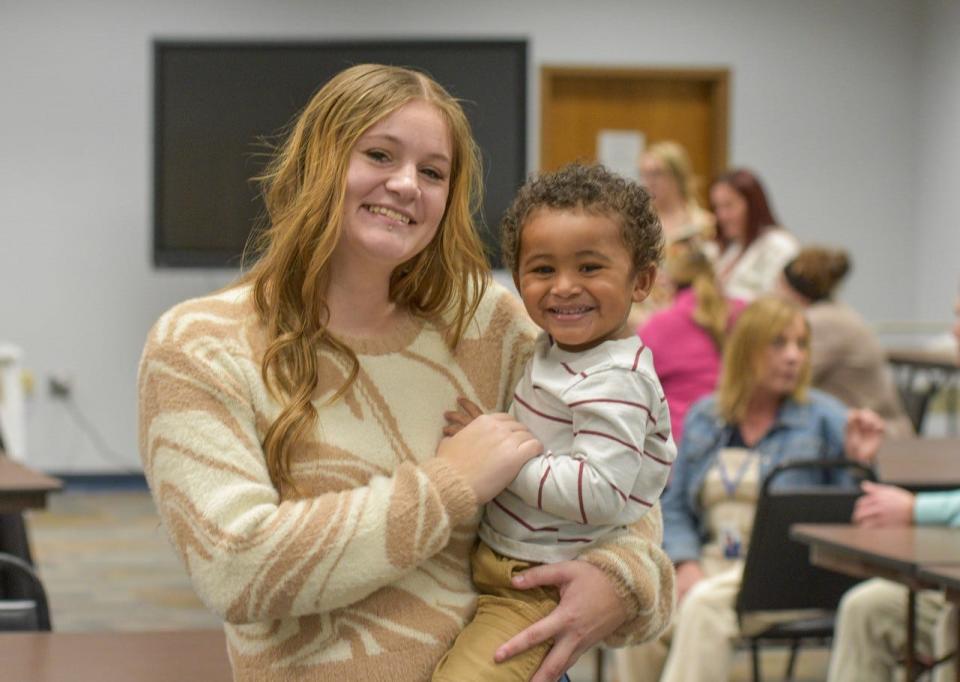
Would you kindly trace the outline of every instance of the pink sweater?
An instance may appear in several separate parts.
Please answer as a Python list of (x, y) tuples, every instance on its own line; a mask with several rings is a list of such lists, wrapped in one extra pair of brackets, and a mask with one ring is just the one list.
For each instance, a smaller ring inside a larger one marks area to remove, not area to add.
[[(668, 404), (674, 441), (679, 445), (682, 438), (684, 417), (690, 405), (696, 400), (713, 392), (717, 384), (721, 360), (721, 355), (709, 334), (694, 322), (692, 315), (697, 303), (692, 289), (688, 288), (678, 292), (671, 306), (652, 315), (647, 322), (638, 328), (638, 333), (645, 344), (652, 351), (655, 371), (661, 382)], [(743, 301), (731, 301), (731, 324), (743, 307)]]

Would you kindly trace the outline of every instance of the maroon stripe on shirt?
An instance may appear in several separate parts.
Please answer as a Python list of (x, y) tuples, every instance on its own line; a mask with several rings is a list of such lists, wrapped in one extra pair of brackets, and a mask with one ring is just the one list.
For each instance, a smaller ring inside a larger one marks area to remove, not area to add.
[(643, 404), (635, 402), (617, 399), (607, 398), (595, 398), (593, 399), (586, 399), (569, 403), (567, 406), (572, 409), (573, 407), (592, 403), (612, 403), (623, 404), (639, 408), (647, 413), (648, 417), (656, 427), (657, 421), (650, 408)]
[(652, 507), (653, 503), (647, 501), (637, 497), (633, 495), (627, 495), (614, 484), (608, 482), (615, 491), (622, 497), (626, 500), (628, 499), (641, 504), (647, 507)]
[(580, 509), (584, 525), (588, 524), (587, 517), (585, 511), (583, 495), (583, 477), (585, 462), (581, 461), (579, 464), (578, 479), (578, 496)]
[(531, 412), (543, 418), (554, 421), (566, 424), (573, 424), (572, 420), (562, 418), (546, 414), (538, 410), (528, 403), (523, 400), (515, 393), (513, 399), (522, 405)]
[(646, 456), (664, 465), (671, 466), (671, 462), (662, 459), (654, 455), (648, 451), (639, 449), (633, 445), (627, 442), (608, 434), (601, 432), (589, 430), (582, 430), (574, 433), (574, 437), (581, 434), (593, 435), (608, 439), (618, 443), (638, 453)]
[(543, 489), (546, 481), (548, 477), (551, 472), (551, 466), (548, 464), (547, 468), (542, 476), (539, 484), (538, 495), (537, 507), (542, 511), (542, 499)]
[(593, 540), (589, 538), (558, 538), (556, 542), (585, 543), (593, 542)]
[(638, 366), (641, 355), (645, 349), (645, 346), (642, 342), (635, 356), (635, 359), (633, 364), (632, 371), (636, 371)]
[(567, 363), (563, 362), (561, 363), (560, 363), (562, 367), (572, 375), (576, 375), (578, 373), (572, 369)]
[(672, 462), (658, 457), (644, 449), (643, 454), (657, 462), (672, 468)]
[(536, 532), (546, 531), (555, 532), (559, 532), (557, 527), (545, 527), (537, 528), (532, 526), (526, 522), (520, 517), (508, 509), (495, 498), (491, 501), (505, 513), (521, 525), (531, 531)]

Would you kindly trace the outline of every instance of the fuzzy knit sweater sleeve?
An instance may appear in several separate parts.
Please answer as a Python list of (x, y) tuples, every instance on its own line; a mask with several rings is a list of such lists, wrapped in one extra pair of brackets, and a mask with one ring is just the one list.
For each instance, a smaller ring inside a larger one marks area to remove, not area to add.
[(655, 638), (665, 630), (671, 621), (675, 607), (675, 573), (673, 565), (661, 547), (663, 530), (660, 506), (659, 503), (630, 528), (630, 532), (593, 548), (579, 557), (602, 570), (611, 580), (629, 615), (627, 621), (604, 641), (608, 647), (617, 647), (638, 644)]

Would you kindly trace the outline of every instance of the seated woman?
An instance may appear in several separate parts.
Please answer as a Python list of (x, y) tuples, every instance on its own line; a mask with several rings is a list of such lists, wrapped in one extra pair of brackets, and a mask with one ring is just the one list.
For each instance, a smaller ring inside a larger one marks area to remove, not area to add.
[(783, 267), (800, 249), (795, 237), (785, 229), (779, 226), (760, 180), (750, 170), (736, 169), (727, 172), (715, 180), (710, 188), (710, 201), (717, 220), (720, 254), (715, 265), (718, 276), (726, 295), (750, 301), (773, 290)]
[[(665, 524), (664, 547), (676, 567), (679, 607), (671, 635), (620, 654), (620, 680), (656, 679), (662, 669), (661, 681), (698, 682), (727, 679), (733, 640), (740, 634), (733, 605), (739, 587), (760, 481), (784, 459), (826, 459), (847, 457), (862, 462), (871, 462), (883, 438), (883, 420), (870, 410), (850, 410), (835, 399), (808, 387), (810, 370), (808, 344), (810, 333), (801, 308), (783, 298), (763, 297), (744, 309), (725, 346), (720, 384), (715, 396), (697, 402), (688, 413), (671, 484), (662, 500)], [(799, 470), (782, 475), (783, 486), (823, 484), (821, 472)]]
[(661, 221), (665, 240), (668, 246), (676, 242), (693, 238), (710, 239), (714, 236), (715, 220), (713, 215), (701, 207), (697, 197), (697, 180), (693, 173), (689, 157), (682, 145), (673, 141), (663, 141), (652, 145), (641, 155), (639, 167), (642, 182), (653, 196), (654, 206)]
[(721, 293), (710, 260), (702, 249), (688, 242), (679, 242), (668, 248), (663, 272), (676, 293), (672, 305), (656, 313), (637, 330), (645, 345), (652, 350), (655, 369), (667, 398), (673, 436), (676, 443), (681, 443), (684, 416), (692, 403), (713, 392), (717, 384), (721, 362), (721, 354), (725, 339), (735, 317), (743, 309), (743, 302), (738, 300), (728, 301)]
[[(665, 243), (668, 248), (673, 244), (693, 242), (706, 248), (711, 259), (716, 256), (716, 246), (713, 239), (715, 232), (715, 219), (713, 214), (701, 207), (697, 197), (698, 178), (694, 175), (688, 154), (682, 145), (673, 141), (662, 141), (652, 145), (644, 151), (639, 160), (639, 168), (642, 184), (651, 192), (655, 209), (661, 222)], [(634, 304), (630, 316), (631, 326), (637, 327), (645, 322), (654, 312), (663, 308), (671, 302), (674, 292), (669, 281), (660, 270), (654, 289), (643, 302)]]
[(849, 406), (870, 408), (886, 420), (888, 437), (907, 437), (916, 435), (898, 395), (885, 354), (873, 332), (857, 312), (834, 297), (836, 291), (849, 272), (852, 265), (847, 251), (811, 246), (804, 249), (785, 266), (780, 284), (780, 292), (804, 307), (812, 335), (811, 350), (811, 385), (836, 397)]

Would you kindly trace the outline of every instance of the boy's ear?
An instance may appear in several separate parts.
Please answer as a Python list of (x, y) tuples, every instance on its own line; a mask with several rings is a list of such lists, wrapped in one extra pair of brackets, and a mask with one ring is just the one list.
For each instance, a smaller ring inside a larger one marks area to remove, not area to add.
[(636, 273), (632, 297), (633, 302), (639, 303), (646, 299), (650, 293), (656, 280), (657, 270), (657, 266), (654, 264), (640, 270)]

